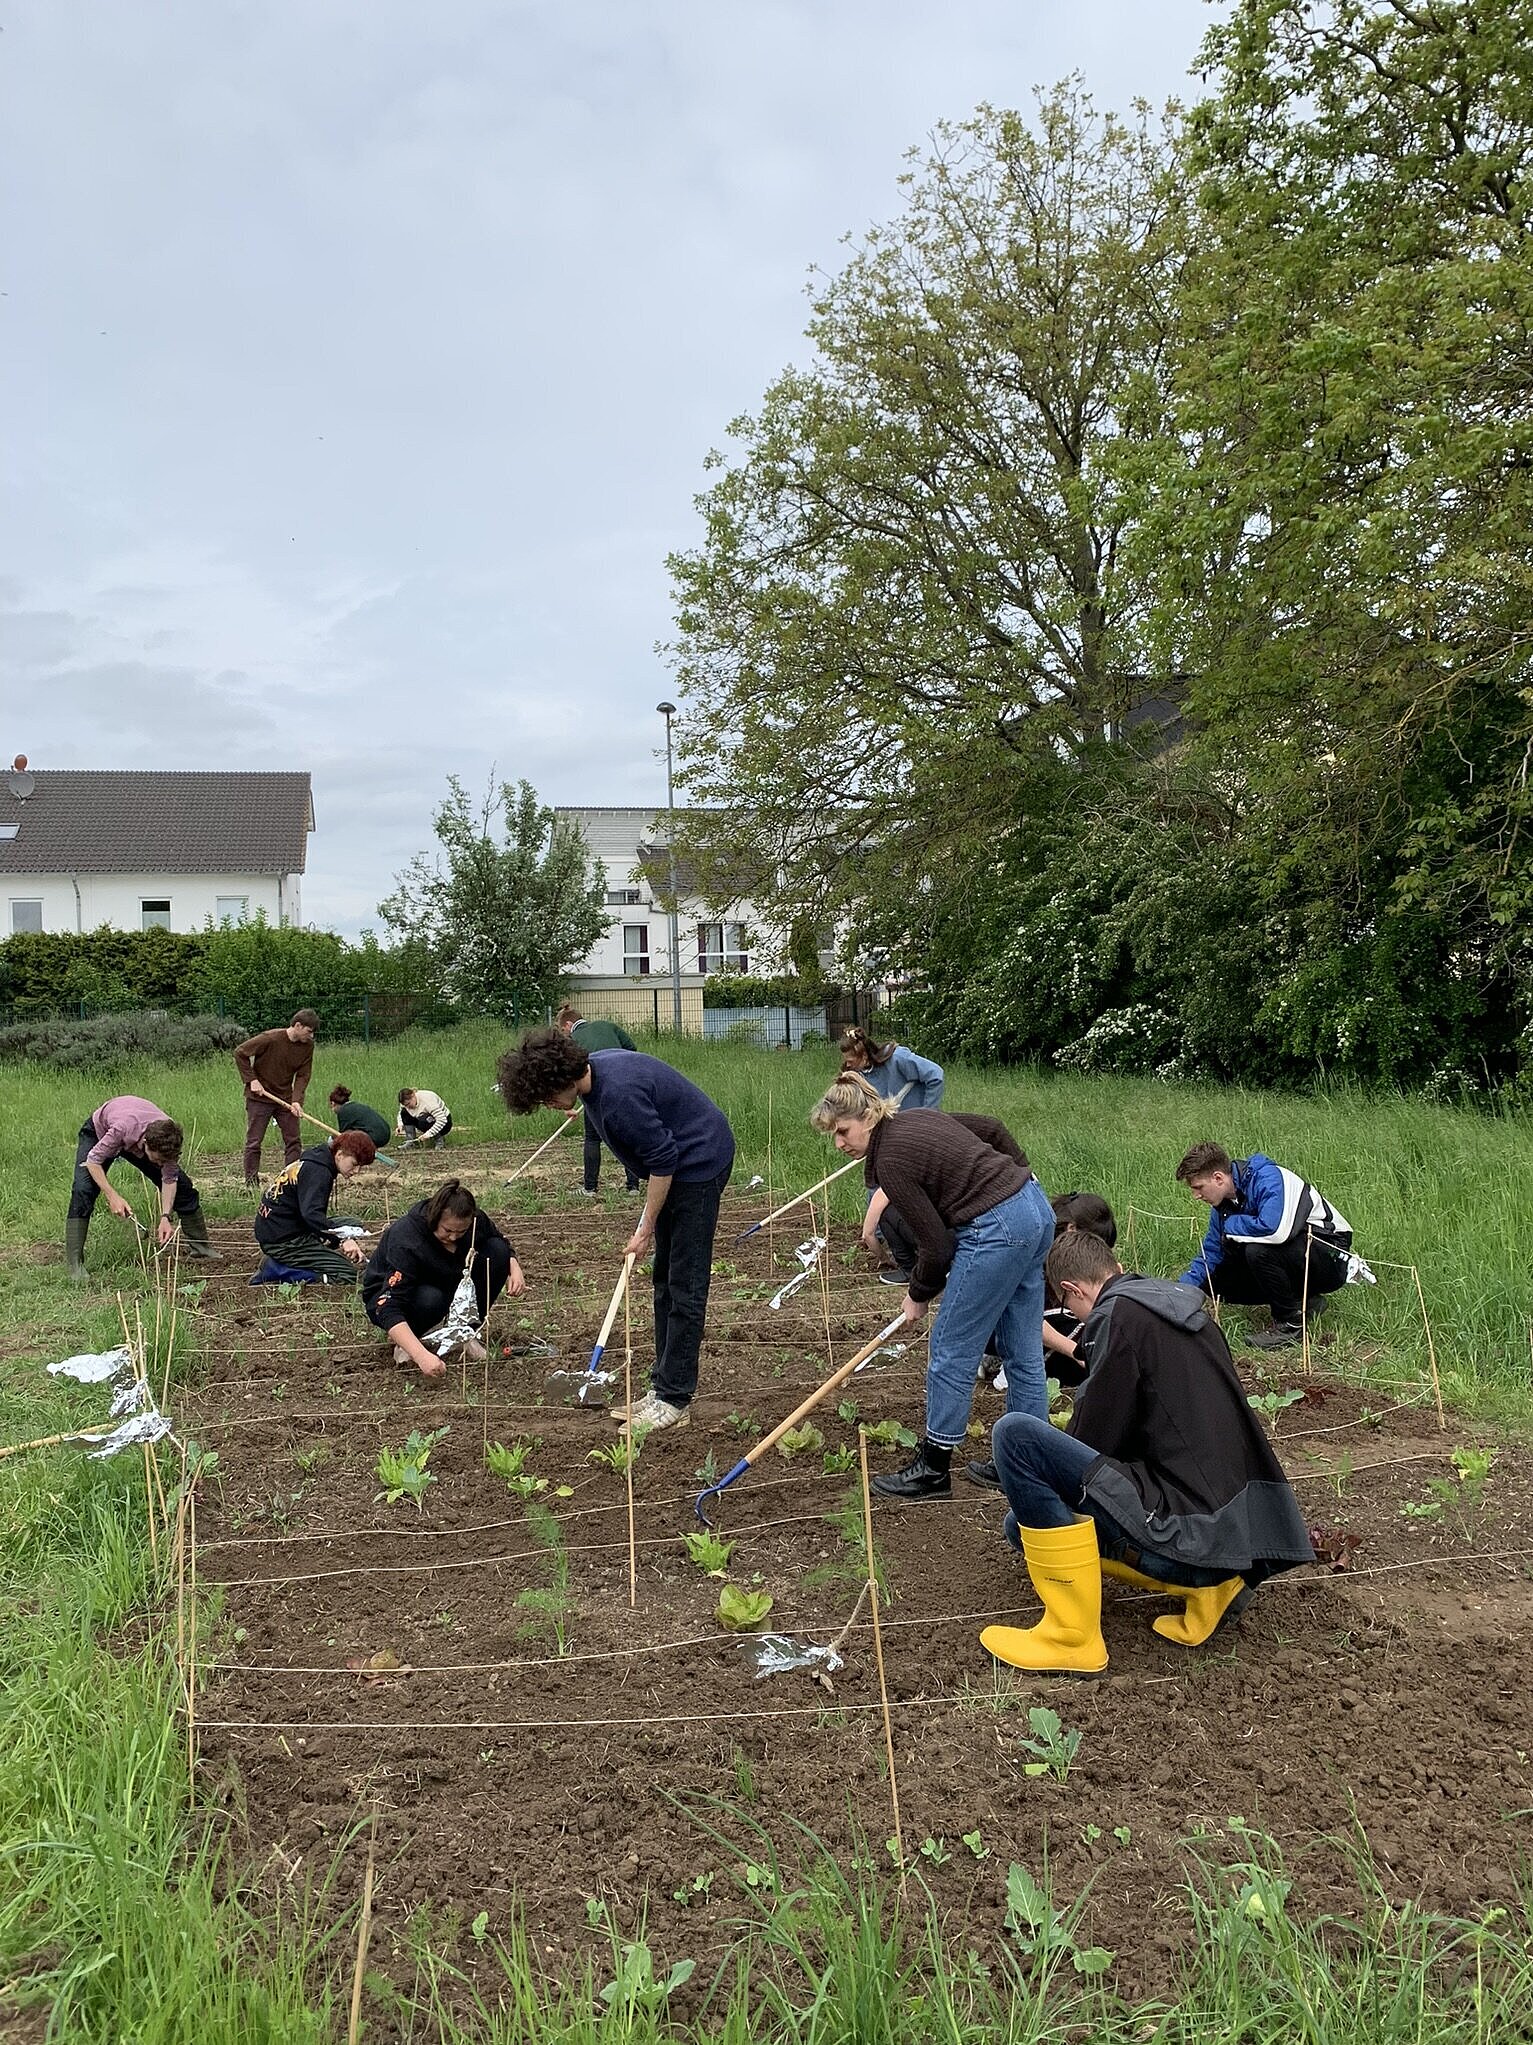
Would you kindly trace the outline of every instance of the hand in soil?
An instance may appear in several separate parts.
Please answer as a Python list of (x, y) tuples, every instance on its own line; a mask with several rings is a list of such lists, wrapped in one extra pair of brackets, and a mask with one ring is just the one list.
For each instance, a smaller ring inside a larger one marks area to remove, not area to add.
[[(417, 1360), (416, 1366), (422, 1375), (432, 1379), (444, 1376), (447, 1368), (445, 1360), (428, 1353), (424, 1360)], [(410, 1360), (407, 1352), (396, 1346), (395, 1351), (396, 1360), (401, 1364)]]
[(505, 1291), (508, 1297), (520, 1296), (524, 1292), (526, 1284), (525, 1274), (518, 1260), (513, 1257), (510, 1262), (509, 1270)]

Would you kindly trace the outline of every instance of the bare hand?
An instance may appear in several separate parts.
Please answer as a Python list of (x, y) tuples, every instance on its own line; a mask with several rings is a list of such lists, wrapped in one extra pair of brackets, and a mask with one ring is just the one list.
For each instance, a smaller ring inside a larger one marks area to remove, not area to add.
[(625, 1256), (632, 1257), (637, 1260), (649, 1254), (653, 1246), (654, 1238), (653, 1224), (642, 1220), (625, 1246)]
[(864, 1228), (860, 1238), (863, 1248), (872, 1254), (877, 1254), (879, 1246), (875, 1229)]
[(902, 1312), (907, 1323), (915, 1324), (923, 1319), (927, 1311), (929, 1302), (916, 1302), (907, 1290), (902, 1303)]
[(341, 1254), (354, 1264), (360, 1264), (364, 1262), (364, 1253), (356, 1238), (346, 1238), (340, 1244)]
[(427, 1352), (424, 1357), (417, 1361), (417, 1367), (421, 1374), (431, 1379), (437, 1378), (445, 1375), (447, 1367), (445, 1360)]
[(507, 1295), (513, 1297), (519, 1296), (524, 1292), (526, 1283), (525, 1275), (519, 1261), (513, 1257), (510, 1263), (506, 1287)]
[(175, 1232), (175, 1225), (169, 1216), (162, 1216), (158, 1225), (157, 1234), (158, 1245), (163, 1248), (171, 1242)]
[(109, 1210), (115, 1218), (126, 1220), (131, 1218), (132, 1210), (128, 1201), (114, 1192), (108, 1191), (106, 1195)]

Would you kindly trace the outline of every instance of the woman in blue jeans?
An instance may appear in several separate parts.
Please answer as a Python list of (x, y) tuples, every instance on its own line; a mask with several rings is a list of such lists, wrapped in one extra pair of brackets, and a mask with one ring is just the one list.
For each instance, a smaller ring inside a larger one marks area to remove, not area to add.
[[(966, 1437), (978, 1364), (993, 1333), (1007, 1375), (1007, 1411), (1046, 1415), (1047, 1397), (1043, 1352), (1044, 1263), (1056, 1226), (1049, 1202), (1010, 1132), (995, 1118), (906, 1109), (898, 1113), (855, 1073), (844, 1072), (813, 1110), (810, 1120), (846, 1156), (864, 1158), (866, 1183), (883, 1191), (910, 1233), (916, 1252), (904, 1301), (906, 1321), (916, 1325), (939, 1294), (942, 1302), (930, 1337), (924, 1436), (914, 1461), (897, 1473), (875, 1479), (875, 1488), (890, 1497), (917, 1500), (951, 1495), (951, 1453)], [(993, 1463), (974, 1463), (967, 1473), (978, 1483), (998, 1484)]]

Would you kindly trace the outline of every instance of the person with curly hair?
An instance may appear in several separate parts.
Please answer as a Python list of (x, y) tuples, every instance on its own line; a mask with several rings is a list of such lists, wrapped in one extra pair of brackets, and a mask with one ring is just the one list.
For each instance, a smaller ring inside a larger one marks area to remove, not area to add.
[(69, 1277), (77, 1282), (86, 1276), (84, 1253), (89, 1227), (98, 1198), (104, 1195), (111, 1213), (119, 1219), (131, 1219), (134, 1209), (110, 1184), (107, 1175), (119, 1157), (152, 1181), (158, 1190), (161, 1208), (155, 1237), (160, 1248), (168, 1245), (179, 1221), (185, 1250), (197, 1259), (216, 1259), (197, 1188), (180, 1163), (184, 1141), (182, 1127), (148, 1099), (124, 1095), (107, 1100), (88, 1116), (79, 1133), (74, 1175), (66, 1220), (66, 1266)]
[(365, 1133), (354, 1131), (336, 1135), (302, 1152), (297, 1162), (287, 1165), (262, 1195), (253, 1224), (255, 1237), (270, 1263), (331, 1282), (355, 1283), (365, 1256), (354, 1237), (341, 1235), (328, 1210), (338, 1180), (343, 1182), (374, 1162), (377, 1148)]
[(580, 1105), (590, 1126), (630, 1173), (648, 1181), (644, 1207), (624, 1253), (640, 1258), (653, 1252), (655, 1359), (649, 1391), (632, 1405), (611, 1409), (630, 1431), (686, 1424), (697, 1385), (719, 1206), (733, 1167), (736, 1146), (727, 1118), (705, 1093), (664, 1061), (643, 1053), (615, 1050), (588, 1052), (559, 1027), (532, 1030), (498, 1061), (497, 1082), (506, 1109), (521, 1116), (549, 1106), (568, 1114)]

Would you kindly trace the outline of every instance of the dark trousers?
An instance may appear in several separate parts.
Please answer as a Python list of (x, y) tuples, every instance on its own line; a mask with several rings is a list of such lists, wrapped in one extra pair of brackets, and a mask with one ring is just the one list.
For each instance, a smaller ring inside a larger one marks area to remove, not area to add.
[(279, 1108), (268, 1099), (246, 1093), (247, 1123), (244, 1153), (244, 1177), (247, 1185), (258, 1184), (261, 1170), (261, 1155), (265, 1132), (269, 1123), (275, 1121), (284, 1145), (284, 1165), (291, 1165), (299, 1159), (302, 1147), (299, 1118), (292, 1110)]
[(886, 1206), (877, 1228), (876, 1233), (896, 1265), (909, 1278), (918, 1257), (918, 1247), (914, 1236), (893, 1206)]
[[(583, 1184), (586, 1192), (595, 1193), (598, 1189), (603, 1145), (590, 1120), (587, 1116), (584, 1121), (583, 1156)], [(640, 1180), (625, 1167), (625, 1188), (630, 1192), (637, 1190)]]
[(325, 1238), (314, 1234), (307, 1233), (278, 1241), (260, 1244), (263, 1253), (274, 1262), (317, 1273), (332, 1282), (355, 1284), (360, 1280), (363, 1267), (353, 1263)]
[(992, 1437), (992, 1454), (1010, 1509), (1003, 1531), (1013, 1547), (1020, 1547), (1019, 1528), (1044, 1529), (1070, 1526), (1082, 1512), (1095, 1521), (1100, 1555), (1106, 1560), (1120, 1561), (1159, 1581), (1184, 1587), (1205, 1587), (1225, 1581), (1232, 1572), (1198, 1568), (1139, 1548), (1111, 1516), (1082, 1496), (1087, 1474), (1098, 1459), (1098, 1452), (1032, 1414), (1008, 1413), (997, 1422)]
[[(1222, 1301), (1232, 1304), (1269, 1306), (1275, 1322), (1297, 1325), (1301, 1321), (1306, 1290), (1305, 1239), (1303, 1235), (1285, 1244), (1246, 1244), (1227, 1236), (1223, 1257), (1210, 1275), (1210, 1289)], [(1346, 1256), (1329, 1244), (1313, 1239), (1309, 1247), (1307, 1293), (1310, 1300), (1339, 1289), (1346, 1281)]]
[(440, 1131), (428, 1139), (422, 1133), (431, 1126), (432, 1116), (424, 1114), (416, 1115), (401, 1107), (399, 1117), (402, 1127), (401, 1144), (406, 1148), (422, 1142), (432, 1149), (443, 1148), (447, 1136), (453, 1128), (452, 1118), (449, 1113)]
[[(484, 1320), (492, 1303), (504, 1290), (508, 1278), (511, 1259), (510, 1245), (498, 1238), (484, 1251), (475, 1251), (471, 1268), (480, 1322)], [(446, 1321), (454, 1293), (435, 1286), (422, 1285), (411, 1290), (403, 1301), (405, 1322), (416, 1336), (422, 1336)]]
[[(93, 1123), (88, 1119), (79, 1132), (75, 1165), (67, 1214), (70, 1220), (90, 1220), (101, 1190), (86, 1169), (86, 1159), (98, 1140)], [(177, 1181), (173, 1210), (180, 1217), (200, 1207), (200, 1197), (187, 1172), (182, 1168)], [(153, 1183), (158, 1192), (162, 1182), (160, 1166), (124, 1150), (112, 1163), (124, 1162), (132, 1166)]]
[(730, 1175), (727, 1171), (712, 1180), (693, 1183), (673, 1182), (656, 1222), (653, 1273), (656, 1359), (652, 1379), (653, 1393), (670, 1404), (687, 1407), (695, 1393), (710, 1284), (712, 1255), (721, 1199)]

